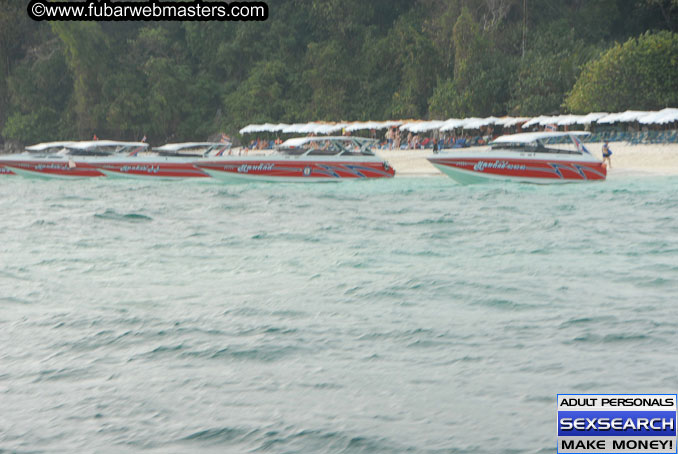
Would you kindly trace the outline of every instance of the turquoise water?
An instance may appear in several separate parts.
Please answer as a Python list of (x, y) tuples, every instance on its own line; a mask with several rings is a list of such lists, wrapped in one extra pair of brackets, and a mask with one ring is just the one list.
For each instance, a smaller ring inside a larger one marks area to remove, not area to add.
[(51, 452), (464, 453), (546, 453), (555, 451), (555, 393), (635, 393), (676, 392), (678, 329), (678, 178), (627, 176), (596, 184), (551, 186), (505, 184), (462, 187), (442, 178), (317, 185), (240, 185), (93, 180), (43, 181), (8, 177), (0, 183), (0, 452)]

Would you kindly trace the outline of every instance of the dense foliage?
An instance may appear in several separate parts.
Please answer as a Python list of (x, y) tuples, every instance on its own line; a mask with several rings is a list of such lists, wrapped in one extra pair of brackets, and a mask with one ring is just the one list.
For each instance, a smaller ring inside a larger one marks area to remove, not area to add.
[(535, 115), (567, 111), (649, 109), (677, 105), (678, 62), (678, 0), (269, 0), (269, 19), (264, 22), (99, 22), (37, 23), (26, 16), (26, 0), (0, 0), (0, 139), (32, 142), (93, 136), (138, 140), (145, 135), (154, 142), (204, 139), (217, 132), (233, 133), (250, 122), (293, 122), (317, 120), (373, 120), (397, 118), (437, 118), (496, 115)]
[(618, 111), (630, 105), (643, 110), (678, 105), (678, 35), (665, 31), (654, 34), (647, 33), (638, 38), (633, 38), (623, 44), (617, 44), (599, 58), (590, 61), (585, 67), (566, 101), (566, 106), (574, 112), (588, 112), (598, 110)]

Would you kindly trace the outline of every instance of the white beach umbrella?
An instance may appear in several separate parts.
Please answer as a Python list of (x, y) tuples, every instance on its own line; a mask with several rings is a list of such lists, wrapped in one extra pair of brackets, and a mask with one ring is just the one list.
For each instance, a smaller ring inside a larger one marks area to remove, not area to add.
[(463, 125), (464, 121), (465, 120), (452, 118), (447, 120), (440, 126), (440, 131), (450, 131), (459, 128)]
[(299, 133), (307, 134), (311, 133), (315, 133), (318, 126), (317, 124), (313, 123), (307, 123), (300, 127), (298, 130)]
[(296, 133), (300, 133), (300, 129), (306, 126), (307, 125), (303, 124), (296, 123), (286, 126), (281, 132), (286, 134), (290, 133), (292, 134)]
[(402, 121), (386, 121), (381, 123), (381, 128), (379, 129), (386, 129), (394, 127), (399, 127), (405, 123)]
[(620, 113), (613, 113), (599, 119), (598, 122), (600, 124), (625, 123), (638, 121), (639, 120), (650, 113), (650, 112), (628, 110)]
[(438, 130), (444, 123), (443, 121), (433, 120), (431, 121), (427, 121), (421, 122), (413, 128), (409, 129), (414, 133), (423, 133), (428, 132), (434, 130)]
[(345, 123), (336, 123), (334, 124), (323, 124), (316, 126), (315, 131), (316, 134), (320, 134), (327, 135), (335, 133), (342, 131), (342, 129), (346, 128), (347, 124)]
[(381, 129), (381, 123), (368, 121), (369, 122), (356, 122), (350, 123), (346, 125), (345, 130), (351, 132), (363, 130)]
[(251, 124), (241, 129), (239, 132), (242, 135), (255, 132), (256, 130), (260, 125), (255, 124)]
[(534, 117), (529, 120), (523, 124), (523, 128), (527, 128), (531, 127), (535, 125), (539, 125), (541, 121), (545, 118), (547, 117), (543, 116), (537, 116), (539, 117)]
[(399, 128), (402, 131), (411, 131), (412, 129), (413, 127), (414, 129), (419, 122), (407, 122), (400, 125)]
[(603, 118), (608, 115), (609, 115), (609, 113), (603, 112), (597, 112), (595, 113), (590, 113), (581, 117), (577, 122), (577, 124), (588, 124), (595, 123), (602, 118)]
[(639, 120), (640, 123), (645, 124), (665, 124), (674, 122), (678, 121), (678, 109), (674, 108), (666, 108), (660, 111), (650, 113)]
[(479, 129), (483, 127), (491, 125), (496, 124), (499, 119), (495, 117), (486, 117), (488, 118), (468, 119), (464, 124), (463, 128), (471, 130), (475, 129)]
[(539, 122), (539, 126), (557, 125), (558, 120), (559, 121), (561, 117), (559, 116), (542, 116)]
[(515, 126), (521, 123), (524, 123), (530, 120), (532, 118), (526, 117), (502, 117), (497, 120), (496, 124), (507, 128)]
[(482, 119), (477, 117), (469, 117), (471, 118), (467, 118), (463, 119), (462, 123), (461, 128), (466, 129), (477, 129), (473, 127), (475, 123), (480, 121), (484, 119)]
[(556, 125), (561, 126), (568, 126), (576, 124), (581, 124), (577, 122), (580, 122), (582, 120), (583, 116), (577, 115), (561, 115), (555, 123)]

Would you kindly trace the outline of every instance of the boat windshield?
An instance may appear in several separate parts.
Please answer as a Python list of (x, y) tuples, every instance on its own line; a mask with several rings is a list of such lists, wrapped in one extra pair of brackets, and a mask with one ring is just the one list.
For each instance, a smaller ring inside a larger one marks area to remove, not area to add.
[(573, 154), (580, 155), (584, 153), (590, 154), (578, 137), (588, 136), (589, 132), (575, 131), (568, 132), (546, 131), (539, 131), (500, 136), (491, 143), (491, 149), (494, 150), (535, 153), (568, 154)]
[(493, 150), (538, 153), (574, 154), (582, 154), (579, 150), (573, 148), (571, 144), (545, 144), (543, 141), (539, 140), (538, 141), (521, 143), (517, 142), (493, 143), (490, 148)]
[(65, 146), (60, 154), (65, 154), (75, 156), (107, 156), (115, 154), (135, 154), (148, 149), (148, 144), (140, 142), (118, 142), (103, 140), (91, 141), (75, 142)]

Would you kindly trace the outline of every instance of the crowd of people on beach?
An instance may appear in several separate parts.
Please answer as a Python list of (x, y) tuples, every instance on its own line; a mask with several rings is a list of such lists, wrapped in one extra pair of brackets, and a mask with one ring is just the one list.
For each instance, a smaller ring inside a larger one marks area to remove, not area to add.
[[(437, 133), (431, 134), (418, 134), (407, 131), (400, 131), (398, 128), (394, 127), (386, 130), (383, 134), (379, 134), (376, 130), (371, 130), (369, 137), (378, 141), (376, 148), (384, 150), (422, 150), (426, 149), (436, 152), (442, 149), (455, 148), (462, 148), (471, 146), (486, 145), (494, 136), (493, 131), (488, 129), (483, 135), (467, 135), (441, 134)], [(283, 140), (278, 136), (274, 139), (266, 139), (258, 137), (250, 140), (244, 147), (249, 150), (264, 150), (271, 149), (278, 145), (282, 144)], [(349, 136), (353, 133), (349, 131), (343, 131), (342, 136)], [(309, 138), (316, 135), (313, 133), (309, 133)]]
[[(419, 133), (400, 129), (395, 126), (382, 131), (374, 129), (369, 130), (369, 134), (361, 133), (360, 137), (368, 137), (376, 140), (375, 148), (382, 150), (427, 150), (437, 152), (443, 149), (453, 149), (487, 145), (499, 135), (520, 132), (525, 132), (517, 129), (509, 131), (505, 129), (497, 131), (493, 126), (487, 126), (475, 131), (444, 131), (435, 130)], [(647, 128), (637, 129), (631, 128), (610, 127), (591, 130), (589, 136), (582, 138), (584, 142), (604, 143), (603, 156), (609, 164), (611, 153), (609, 143), (614, 142), (624, 142), (632, 145), (646, 143), (663, 144), (678, 143), (678, 129), (668, 128)], [(259, 137), (252, 139), (244, 145), (243, 150), (270, 150), (283, 143), (283, 139), (278, 135), (267, 138)], [(349, 136), (355, 133), (344, 129), (340, 135)], [(307, 135), (314, 136), (315, 132)]]
[(481, 135), (470, 136), (466, 135), (445, 134), (437, 132), (423, 136), (409, 131), (401, 131), (394, 127), (387, 130), (384, 136), (384, 140), (379, 143), (379, 149), (398, 150), (406, 150), (429, 149), (436, 152), (442, 149), (457, 148), (461, 148), (470, 146), (485, 145), (494, 137), (494, 132), (490, 127), (481, 132)]

